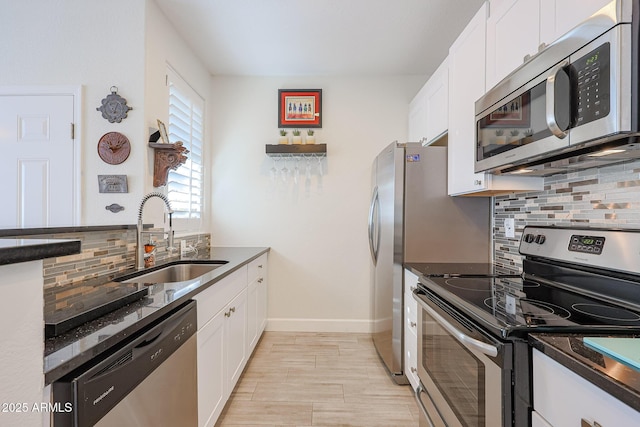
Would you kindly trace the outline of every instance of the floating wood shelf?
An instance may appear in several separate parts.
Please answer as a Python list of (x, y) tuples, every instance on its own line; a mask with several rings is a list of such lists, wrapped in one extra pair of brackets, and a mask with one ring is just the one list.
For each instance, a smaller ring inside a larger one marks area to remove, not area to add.
[(175, 170), (187, 160), (186, 154), (190, 152), (182, 145), (182, 142), (172, 143), (174, 144), (156, 143), (150, 142), (149, 147), (153, 148), (155, 153), (154, 158), (154, 171), (153, 186), (158, 187), (166, 185), (168, 176), (169, 170)]
[(296, 156), (314, 155), (325, 156), (327, 152), (326, 144), (295, 144), (291, 145), (285, 144), (278, 144), (272, 145), (266, 144), (266, 154), (270, 156), (285, 156), (287, 155)]

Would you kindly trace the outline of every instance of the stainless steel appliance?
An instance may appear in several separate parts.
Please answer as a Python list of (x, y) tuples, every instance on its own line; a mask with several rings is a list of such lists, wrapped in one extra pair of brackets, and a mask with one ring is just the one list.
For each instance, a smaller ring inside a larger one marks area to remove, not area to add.
[(65, 377), (53, 383), (52, 388), (53, 401), (62, 408), (70, 408), (69, 412), (61, 411), (54, 413), (53, 422), (54, 427), (115, 426), (197, 426), (197, 349), (196, 338), (197, 322), (195, 301), (189, 301), (125, 342), (121, 346), (104, 357), (78, 369)]
[(636, 141), (640, 131), (640, 95), (639, 80), (640, 30), (639, 26), (640, 2), (636, 0), (614, 0), (590, 18), (531, 58), (499, 83), (476, 102), (476, 172), (485, 171), (541, 176), (605, 165), (640, 158), (640, 146)]
[(419, 144), (404, 144), (392, 143), (379, 154), (373, 164), (373, 188), (369, 218), (369, 241), (372, 261), (373, 313), (374, 343), (379, 354), (396, 382), (407, 383), (403, 370), (403, 262), (446, 262), (453, 258), (469, 262), (488, 262), (490, 255), (490, 200), (483, 198), (452, 198), (447, 195), (446, 147), (423, 147)]
[(465, 264), (445, 266), (438, 272), (431, 268), (422, 275), (413, 297), (419, 302), (418, 323), (418, 372), (421, 384), (417, 394), (422, 411), (421, 426), (531, 426), (530, 414), (532, 405), (531, 350), (526, 337), (532, 332), (593, 333), (640, 333), (640, 231), (585, 228), (525, 227), (520, 245), (520, 253), (524, 256), (522, 276), (507, 274), (489, 266), (482, 268)]

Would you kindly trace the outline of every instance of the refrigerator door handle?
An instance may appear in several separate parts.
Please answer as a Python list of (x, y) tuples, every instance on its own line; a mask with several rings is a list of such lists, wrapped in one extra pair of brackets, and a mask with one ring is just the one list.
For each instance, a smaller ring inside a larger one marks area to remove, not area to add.
[(368, 230), (369, 244), (372, 260), (375, 266), (377, 264), (378, 254), (378, 249), (380, 237), (379, 228), (379, 218), (376, 218), (376, 214), (379, 210), (379, 201), (378, 188), (377, 185), (374, 189), (370, 205), (368, 225)]

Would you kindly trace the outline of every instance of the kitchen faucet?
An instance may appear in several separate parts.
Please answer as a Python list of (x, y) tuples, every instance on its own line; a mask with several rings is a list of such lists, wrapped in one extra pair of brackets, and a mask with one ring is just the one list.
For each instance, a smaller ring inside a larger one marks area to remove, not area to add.
[(157, 234), (157, 232), (150, 231), (148, 232), (143, 232), (143, 209), (146, 202), (153, 197), (157, 197), (164, 201), (169, 217), (169, 228), (167, 240), (167, 250), (172, 252), (175, 248), (173, 247), (174, 241), (174, 234), (172, 228), (172, 217), (173, 211), (166, 195), (158, 192), (153, 192), (144, 196), (139, 207), (137, 227), (136, 254), (136, 268), (140, 269), (144, 267), (144, 245), (142, 239), (142, 234)]

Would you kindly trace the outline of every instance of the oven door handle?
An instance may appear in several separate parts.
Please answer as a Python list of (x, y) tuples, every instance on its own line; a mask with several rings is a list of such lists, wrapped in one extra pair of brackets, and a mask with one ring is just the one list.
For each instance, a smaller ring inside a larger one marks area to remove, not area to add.
[(431, 396), (421, 382), (415, 392), (417, 402), (424, 415), (428, 423), (429, 427), (436, 427), (425, 405), (420, 398), (420, 394), (424, 394), (430, 401), (435, 408), (435, 405)]
[(446, 320), (433, 309), (424, 302), (417, 292), (414, 292), (414, 297), (425, 311), (431, 316), (445, 329), (460, 342), (466, 346), (475, 349), (488, 356), (495, 357), (498, 355), (498, 348), (492, 345), (483, 342), (466, 335)]

